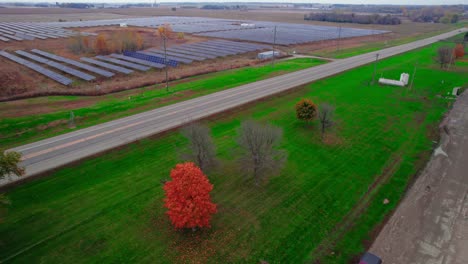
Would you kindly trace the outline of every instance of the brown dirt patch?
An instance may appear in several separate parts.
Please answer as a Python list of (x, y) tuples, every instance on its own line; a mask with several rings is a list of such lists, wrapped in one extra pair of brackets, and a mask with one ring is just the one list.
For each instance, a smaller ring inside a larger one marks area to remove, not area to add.
[(344, 143), (343, 139), (339, 137), (335, 134), (327, 134), (327, 132), (324, 136), (323, 141), (324, 144), (329, 145), (335, 146), (336, 145), (340, 145)]
[(20, 100), (7, 102), (0, 104), (0, 117), (6, 118), (17, 117), (40, 114), (50, 113), (58, 110), (62, 110), (66, 109), (71, 110), (86, 107), (98, 102), (102, 98), (91, 97), (87, 98), (83, 98), (82, 100), (67, 101), (51, 101), (46, 98), (39, 100), (30, 101), (28, 100)]
[(37, 131), (38, 130), (40, 131), (49, 129), (55, 127), (65, 124), (67, 124), (68, 120), (67, 120), (61, 119), (63, 120), (57, 120), (50, 122), (49, 123), (45, 125), (41, 125), (37, 127)]

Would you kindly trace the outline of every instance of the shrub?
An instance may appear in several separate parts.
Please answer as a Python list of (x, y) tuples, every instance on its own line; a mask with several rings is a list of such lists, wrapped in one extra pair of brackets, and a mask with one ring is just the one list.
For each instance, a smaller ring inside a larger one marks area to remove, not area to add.
[(316, 117), (317, 111), (317, 106), (309, 99), (302, 99), (298, 102), (297, 102), (295, 107), (296, 111), (296, 115), (297, 119), (304, 121), (311, 121)]

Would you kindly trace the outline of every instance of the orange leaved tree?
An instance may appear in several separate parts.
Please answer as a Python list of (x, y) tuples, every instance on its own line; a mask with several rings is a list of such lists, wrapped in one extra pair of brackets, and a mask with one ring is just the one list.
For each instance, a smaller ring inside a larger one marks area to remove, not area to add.
[(312, 121), (315, 117), (317, 113), (317, 106), (309, 99), (301, 99), (300, 101), (296, 103), (295, 107), (296, 111), (296, 115), (297, 119), (304, 121)]
[(159, 26), (157, 30), (160, 37), (171, 38), (173, 32), (172, 28), (170, 24), (166, 24)]
[(108, 52), (108, 48), (106, 40), (104, 35), (100, 34), (99, 34), (96, 39), (95, 42), (95, 53), (98, 54), (105, 54)]
[(198, 227), (209, 227), (211, 217), (217, 210), (216, 205), (211, 200), (210, 193), (213, 188), (208, 179), (199, 168), (192, 162), (177, 164), (170, 174), (171, 180), (165, 183), (164, 190), (166, 195), (164, 206), (169, 209), (167, 213), (173, 225), (177, 228), (190, 228), (195, 229)]
[(464, 48), (462, 44), (457, 44), (454, 50), (454, 54), (455, 58), (460, 58), (464, 57)]

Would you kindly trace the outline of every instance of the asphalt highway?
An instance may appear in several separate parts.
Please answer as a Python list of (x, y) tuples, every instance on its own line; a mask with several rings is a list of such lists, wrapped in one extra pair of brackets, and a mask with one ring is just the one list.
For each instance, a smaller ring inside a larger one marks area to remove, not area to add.
[[(374, 62), (378, 53), (379, 60), (425, 46), (468, 30), (465, 28), (406, 44), (331, 62), (327, 64), (283, 75), (237, 87), (152, 110), (90, 127), (18, 147), (10, 150), (22, 153), (23, 157), (22, 165), (26, 170), (26, 175), (20, 178), (32, 176), (116, 147), (180, 126), (187, 122), (199, 119), (234, 108), (247, 103), (334, 75), (350, 69)], [(0, 182), (0, 186), (20, 179), (14, 177)]]

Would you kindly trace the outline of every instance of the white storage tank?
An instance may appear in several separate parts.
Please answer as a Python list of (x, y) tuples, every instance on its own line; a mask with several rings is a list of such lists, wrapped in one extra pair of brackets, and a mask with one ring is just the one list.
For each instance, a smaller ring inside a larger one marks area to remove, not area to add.
[(409, 74), (407, 73), (402, 73), (400, 77), (400, 81), (404, 83), (406, 85), (408, 84), (409, 80)]
[(257, 58), (260, 59), (264, 60), (273, 58), (273, 56), (277, 57), (281, 54), (277, 51), (265, 51), (267, 52), (258, 53)]

